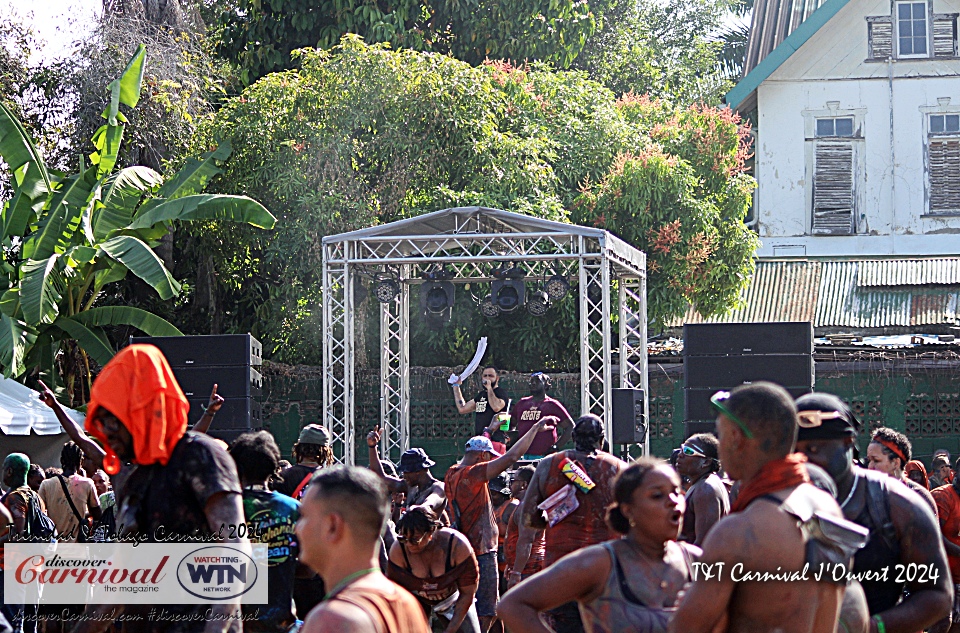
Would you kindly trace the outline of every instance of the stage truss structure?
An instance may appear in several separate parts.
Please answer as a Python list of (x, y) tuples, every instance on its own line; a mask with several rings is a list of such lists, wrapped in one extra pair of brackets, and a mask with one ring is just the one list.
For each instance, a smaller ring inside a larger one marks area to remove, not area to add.
[[(440, 265), (454, 273), (456, 284), (492, 281), (491, 268), (502, 263), (557, 269), (571, 282), (571, 291), (579, 294), (581, 412), (592, 412), (603, 417), (607, 439), (612, 438), (613, 339), (611, 314), (617, 313), (619, 386), (644, 390), (644, 411), (648, 412), (646, 288), (645, 254), (604, 230), (551, 221), (500, 210), (478, 207), (460, 207), (324, 238), (322, 267), (324, 348), (323, 363), (323, 424), (332, 432), (337, 461), (352, 465), (355, 460), (355, 357), (357, 351), (353, 319), (357, 288), (379, 274), (389, 273), (400, 279), (400, 294), (392, 301), (380, 304), (381, 420), (381, 457), (394, 460), (410, 446), (410, 413), (409, 354), (411, 285), (422, 283), (421, 274)], [(649, 431), (641, 444), (645, 455), (649, 453)], [(459, 292), (457, 301), (468, 300)], [(571, 402), (566, 404), (576, 418)]]

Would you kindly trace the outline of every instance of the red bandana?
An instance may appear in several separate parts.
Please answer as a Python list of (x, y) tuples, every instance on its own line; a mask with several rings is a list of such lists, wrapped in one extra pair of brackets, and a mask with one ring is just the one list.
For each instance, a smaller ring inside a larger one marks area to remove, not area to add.
[(749, 483), (742, 487), (734, 503), (731, 507), (731, 512), (738, 512), (746, 509), (749, 504), (758, 497), (769, 494), (804, 483), (810, 483), (805, 464), (807, 460), (806, 456), (800, 453), (793, 453), (782, 459), (769, 462), (765, 464)]
[(901, 460), (901, 466), (905, 465), (908, 461), (898, 446), (894, 442), (879, 438), (873, 438), (872, 441), (878, 443), (893, 452), (895, 456)]

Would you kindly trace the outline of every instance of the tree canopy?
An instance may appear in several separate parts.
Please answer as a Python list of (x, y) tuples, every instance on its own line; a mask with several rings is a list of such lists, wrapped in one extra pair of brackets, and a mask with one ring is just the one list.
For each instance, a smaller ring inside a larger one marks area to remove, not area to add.
[[(224, 139), (236, 150), (212, 187), (246, 194), (263, 202), (280, 217), (275, 232), (255, 232), (242, 225), (201, 224), (189, 229), (190, 259), (198, 262), (196, 287), (215, 287), (223, 330), (257, 332), (276, 361), (319, 363), (321, 351), (320, 241), (322, 236), (454, 206), (479, 205), (608, 228), (650, 254), (649, 297), (653, 325), (682, 314), (689, 300), (705, 315), (721, 313), (735, 304), (750, 275), (756, 239), (743, 225), (754, 181), (742, 171), (748, 151), (745, 132), (731, 113), (700, 105), (684, 109), (630, 95), (622, 98), (580, 73), (491, 61), (478, 67), (440, 55), (366, 44), (357, 37), (347, 37), (333, 51), (300, 51), (301, 69), (266, 75), (201, 125), (197, 150)], [(515, 344), (515, 355), (505, 365), (557, 366), (575, 355), (578, 334), (572, 306), (557, 305), (544, 320), (534, 321), (525, 314), (484, 325), (476, 307), (460, 294), (451, 324), (440, 332), (418, 329), (413, 361), (434, 364), (462, 357), (479, 326)], [(193, 309), (213, 310), (208, 295), (193, 302)]]

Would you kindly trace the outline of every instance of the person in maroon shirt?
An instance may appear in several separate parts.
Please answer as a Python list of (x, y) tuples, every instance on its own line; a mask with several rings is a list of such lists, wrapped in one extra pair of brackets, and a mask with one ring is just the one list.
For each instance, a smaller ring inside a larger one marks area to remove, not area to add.
[[(525, 457), (527, 459), (536, 459), (555, 452), (563, 447), (570, 439), (573, 429), (573, 421), (569, 413), (561, 403), (546, 394), (552, 385), (550, 376), (542, 372), (535, 372), (530, 379), (530, 396), (525, 397), (515, 404), (511, 412), (511, 418), (519, 435), (524, 435), (535, 423), (547, 417), (554, 417), (556, 426), (551, 429), (542, 431), (538, 434)], [(560, 434), (558, 440), (558, 428)]]

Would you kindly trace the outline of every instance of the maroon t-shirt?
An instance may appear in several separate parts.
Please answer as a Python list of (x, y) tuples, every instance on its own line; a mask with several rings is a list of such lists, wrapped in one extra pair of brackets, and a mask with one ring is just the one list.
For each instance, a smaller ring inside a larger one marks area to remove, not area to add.
[[(533, 396), (527, 396), (516, 403), (511, 412), (511, 420), (515, 422), (517, 431), (521, 437), (543, 417), (550, 416), (555, 416), (561, 420), (569, 419), (570, 415), (560, 402), (548, 396), (541, 401), (535, 401)], [(558, 436), (556, 428), (549, 431), (545, 430), (538, 433), (528, 451), (530, 455), (546, 455), (553, 452), (551, 447), (556, 443)]]

